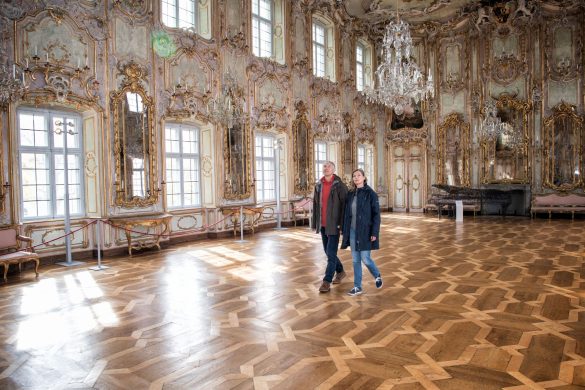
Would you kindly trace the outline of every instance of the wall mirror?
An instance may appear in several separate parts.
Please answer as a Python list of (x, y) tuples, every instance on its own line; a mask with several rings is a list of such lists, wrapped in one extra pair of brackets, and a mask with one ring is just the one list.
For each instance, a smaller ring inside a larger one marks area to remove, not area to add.
[(530, 103), (519, 100), (512, 96), (503, 93), (496, 101), (497, 116), (502, 122), (502, 131), (493, 139), (482, 139), (482, 180), (483, 184), (492, 183), (529, 183), (530, 162), (528, 156), (528, 147), (530, 139), (528, 128), (528, 114), (531, 108)]
[(583, 186), (584, 182), (582, 177), (583, 167), (583, 142), (584, 132), (583, 119), (575, 113), (575, 106), (562, 102), (553, 109), (553, 114), (549, 117), (545, 119), (544, 132), (544, 165), (543, 186), (557, 190), (565, 191), (569, 191)]
[(245, 120), (240, 118), (225, 126), (225, 146), (224, 153), (225, 173), (226, 177), (225, 182), (225, 198), (230, 200), (241, 199), (245, 199), (251, 197), (251, 186), (250, 163), (248, 159), (250, 143), (249, 128), (248, 124)]
[(311, 136), (310, 126), (307, 117), (308, 108), (302, 100), (295, 103), (296, 117), (292, 125), (294, 148), (293, 158), (294, 160), (295, 176), (294, 193), (298, 195), (307, 196), (311, 194), (312, 190), (312, 185), (314, 181), (312, 169), (313, 144)]
[(121, 88), (111, 93), (111, 103), (113, 115), (115, 171), (116, 205), (129, 208), (149, 206), (157, 202), (159, 190), (156, 186), (156, 146), (154, 134), (153, 107), (152, 99), (148, 97), (139, 80), (144, 77), (145, 71), (138, 65), (131, 62), (122, 69), (124, 76)]
[(457, 113), (453, 113), (448, 115), (438, 129), (438, 150), (437, 180), (439, 184), (445, 184), (455, 186), (470, 187), (470, 163), (469, 159), (470, 153), (470, 127), (469, 123), (464, 122), (461, 114)]
[(351, 175), (356, 165), (356, 144), (354, 135), (354, 131), (352, 127), (352, 118), (350, 112), (345, 112), (342, 116), (342, 125), (344, 128), (344, 134), (349, 134), (346, 140), (341, 142), (342, 152), (342, 166), (341, 173), (344, 180), (349, 180), (351, 183)]

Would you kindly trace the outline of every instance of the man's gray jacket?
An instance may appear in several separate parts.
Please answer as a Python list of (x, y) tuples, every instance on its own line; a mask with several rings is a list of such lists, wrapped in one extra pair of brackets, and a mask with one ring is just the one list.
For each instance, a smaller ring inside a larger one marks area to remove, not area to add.
[[(339, 176), (333, 174), (333, 182), (327, 203), (325, 235), (337, 235), (342, 228), (345, 206), (345, 201), (348, 193), (348, 189)], [(315, 186), (313, 200), (313, 209), (312, 222), (318, 234), (320, 232), (321, 224), (321, 209), (322, 201), (321, 197), (322, 183), (320, 179)]]

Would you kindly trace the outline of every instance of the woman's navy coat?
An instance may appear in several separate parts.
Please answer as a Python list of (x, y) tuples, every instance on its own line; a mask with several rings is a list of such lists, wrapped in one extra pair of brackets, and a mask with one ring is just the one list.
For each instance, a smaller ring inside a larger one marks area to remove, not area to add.
[[(354, 189), (348, 193), (346, 200), (345, 207), (343, 230), (343, 237), (341, 249), (344, 249), (350, 246), (350, 233), (352, 213), (351, 206), (354, 198), (357, 193), (357, 209), (356, 232), (356, 250), (361, 251), (374, 250), (379, 249), (380, 211), (378, 196), (374, 190), (365, 183), (361, 189)], [(369, 238), (374, 235), (377, 239), (373, 243)]]

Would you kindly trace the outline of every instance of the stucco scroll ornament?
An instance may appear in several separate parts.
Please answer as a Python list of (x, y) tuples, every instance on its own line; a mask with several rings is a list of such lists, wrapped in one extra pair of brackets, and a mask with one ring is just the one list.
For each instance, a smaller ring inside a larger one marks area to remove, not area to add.
[(185, 118), (192, 117), (202, 119), (206, 121), (209, 119), (207, 113), (206, 106), (210, 96), (210, 91), (208, 91), (202, 95), (196, 92), (194, 87), (187, 85), (178, 84), (173, 88), (173, 92), (169, 96), (169, 104), (166, 110), (166, 114), (168, 117), (179, 118)]
[(10, 4), (10, 2), (2, 2), (2, 6), (0, 8), (0, 15), (12, 20), (16, 20), (22, 18), (25, 14), (28, 11), (21, 6), (22, 5), (16, 4)]
[(311, 85), (312, 91), (312, 96), (314, 97), (323, 95), (336, 96), (340, 94), (338, 87), (338, 83), (337, 83), (325, 78), (315, 77)]
[(492, 77), (494, 81), (500, 84), (508, 84), (516, 79), (521, 74), (525, 74), (527, 71), (527, 63), (517, 58), (514, 54), (502, 52), (501, 55), (494, 57), (494, 63), (491, 70)]
[(425, 143), (426, 143), (428, 138), (427, 131), (424, 127), (420, 129), (408, 128), (399, 130), (395, 130), (387, 131), (387, 142), (395, 144)]
[(254, 107), (253, 110), (251, 119), (253, 128), (269, 129), (273, 128), (282, 133), (286, 132), (288, 128), (289, 116), (286, 110), (286, 107), (279, 108), (274, 105), (274, 99), (267, 99), (261, 103), (259, 107)]
[(132, 24), (135, 22), (143, 22), (147, 17), (151, 16), (151, 12), (148, 11), (148, 0), (113, 0), (113, 7), (118, 10), (123, 14), (130, 18), (130, 23)]
[(123, 87), (128, 86), (134, 89), (141, 88), (141, 81), (146, 79), (148, 72), (147, 68), (131, 60), (127, 62), (119, 62), (117, 66), (118, 71), (123, 77), (123, 82), (122, 80)]
[(298, 53), (295, 55), (295, 59), (292, 66), (293, 70), (297, 72), (300, 76), (305, 76), (311, 73), (311, 67), (309, 64), (309, 60), (307, 56), (303, 56), (302, 54)]
[(219, 67), (218, 52), (211, 48), (200, 39), (198, 33), (191, 28), (185, 30), (181, 30), (178, 37), (179, 45), (190, 58), (194, 57), (197, 53), (200, 57), (212, 70), (216, 71)]
[(66, 78), (61, 75), (52, 75), (48, 77), (47, 82), (46, 89), (54, 93), (57, 101), (62, 103), (66, 101), (69, 94), (71, 92), (70, 81)]
[(366, 123), (361, 123), (355, 130), (355, 134), (357, 139), (359, 143), (374, 143), (375, 139), (375, 127)]
[(233, 26), (228, 27), (225, 36), (222, 41), (222, 46), (229, 48), (233, 50), (246, 51), (249, 47), (246, 42), (246, 37), (243, 31), (244, 27), (243, 25), (238, 29), (237, 27)]

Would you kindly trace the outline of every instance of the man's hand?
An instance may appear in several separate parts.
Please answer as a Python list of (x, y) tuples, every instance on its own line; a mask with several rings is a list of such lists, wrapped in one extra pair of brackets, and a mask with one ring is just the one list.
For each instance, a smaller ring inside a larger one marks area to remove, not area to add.
[(373, 242), (377, 240), (377, 237), (373, 236), (372, 237), (371, 235), (370, 240)]

